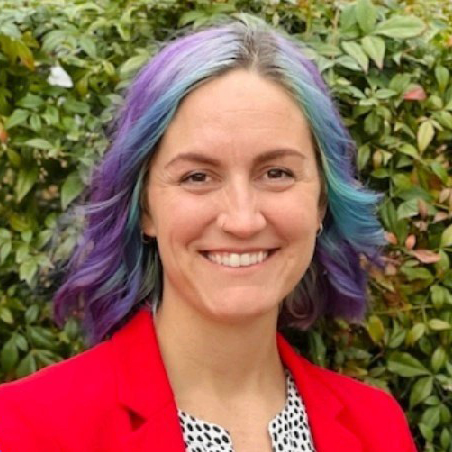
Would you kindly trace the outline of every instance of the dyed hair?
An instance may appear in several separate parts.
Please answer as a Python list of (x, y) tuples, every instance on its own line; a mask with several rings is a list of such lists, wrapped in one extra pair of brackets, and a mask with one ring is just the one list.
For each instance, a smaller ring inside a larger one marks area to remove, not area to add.
[(380, 246), (384, 244), (383, 233), (375, 212), (379, 196), (363, 187), (356, 178), (355, 146), (341, 120), (333, 101), (317, 68), (304, 54), (302, 45), (290, 37), (259, 21), (242, 19), (228, 22), (183, 36), (169, 43), (142, 68), (128, 89), (125, 101), (116, 119), (110, 148), (93, 172), (88, 202), (84, 207), (85, 227), (69, 262), (66, 279), (54, 297), (55, 319), (61, 326), (69, 314), (82, 312), (84, 330), (90, 344), (94, 345), (121, 326), (139, 305), (158, 302), (162, 293), (162, 268), (155, 241), (144, 242), (140, 226), (141, 194), (147, 180), (150, 160), (157, 149), (159, 140), (165, 132), (181, 101), (200, 84), (238, 68), (250, 70), (283, 86), (299, 106), (310, 125), (323, 184), (323, 196), (328, 204), (322, 232), (317, 238), (312, 262), (298, 284), (282, 303), (279, 318), (279, 327), (291, 326), (306, 329), (322, 314), (331, 314), (351, 320), (362, 318), (366, 305), (366, 271), (360, 263), (361, 258), (377, 263)]

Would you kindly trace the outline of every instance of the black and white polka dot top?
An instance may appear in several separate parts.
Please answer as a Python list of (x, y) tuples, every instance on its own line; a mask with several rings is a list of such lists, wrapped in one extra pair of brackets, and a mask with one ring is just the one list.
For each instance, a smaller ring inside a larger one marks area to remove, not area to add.
[[(315, 452), (313, 442), (304, 405), (291, 374), (286, 369), (287, 394), (285, 408), (268, 423), (268, 431), (271, 439), (273, 452)], [(187, 452), (234, 452), (230, 435), (228, 431), (220, 426), (212, 423), (202, 421), (178, 409), (179, 417)]]

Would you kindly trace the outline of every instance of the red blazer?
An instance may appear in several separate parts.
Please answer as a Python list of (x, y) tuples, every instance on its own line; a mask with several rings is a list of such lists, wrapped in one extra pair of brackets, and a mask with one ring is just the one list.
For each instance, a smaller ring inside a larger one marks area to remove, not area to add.
[[(120, 330), (112, 338), (74, 357), (41, 370), (29, 377), (0, 386), (0, 452), (184, 452), (185, 448), (174, 398), (159, 351), (151, 314), (143, 308)], [(382, 391), (331, 371), (315, 366), (298, 355), (282, 337), (278, 335), (278, 346), (283, 363), (291, 372), (305, 404), (317, 452), (416, 452), (404, 414), (393, 398)]]

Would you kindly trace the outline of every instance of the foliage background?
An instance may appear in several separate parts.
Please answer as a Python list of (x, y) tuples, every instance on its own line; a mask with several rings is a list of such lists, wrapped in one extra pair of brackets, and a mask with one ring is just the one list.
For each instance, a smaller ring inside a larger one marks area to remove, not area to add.
[[(215, 17), (250, 11), (307, 43), (319, 66), (359, 147), (357, 159), (361, 180), (386, 195), (379, 212), (389, 241), (384, 268), (372, 272), (369, 288), (370, 308), (367, 320), (358, 326), (328, 319), (309, 332), (290, 332), (290, 338), (314, 361), (392, 392), (404, 407), (420, 450), (452, 452), (452, 354), (452, 272), (450, 265), (452, 246), (452, 180), (450, 166), (452, 129), (452, 11), (449, 1), (387, 0), (330, 1), (318, 0), (236, 0), (228, 1), (174, 0), (158, 1), (144, 0), (50, 1), (0, 0), (0, 381), (10, 381), (84, 350), (76, 320), (69, 321), (62, 332), (53, 325), (49, 301), (61, 274), (59, 263), (67, 257), (76, 240), (76, 225), (59, 216), (82, 193), (91, 169), (108, 145), (107, 126), (121, 100), (121, 93), (137, 69), (157, 51), (160, 42), (171, 37), (179, 27), (197, 27)], [(59, 66), (68, 74), (67, 87), (60, 75), (51, 72)]]

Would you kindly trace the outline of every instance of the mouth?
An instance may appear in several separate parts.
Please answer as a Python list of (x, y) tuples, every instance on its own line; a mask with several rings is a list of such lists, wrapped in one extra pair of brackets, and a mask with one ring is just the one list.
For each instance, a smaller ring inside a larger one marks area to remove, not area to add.
[(265, 262), (275, 254), (279, 249), (268, 249), (264, 250), (250, 252), (239, 253), (220, 251), (201, 251), (200, 254), (206, 259), (213, 263), (224, 267), (235, 268), (239, 268), (256, 266)]

